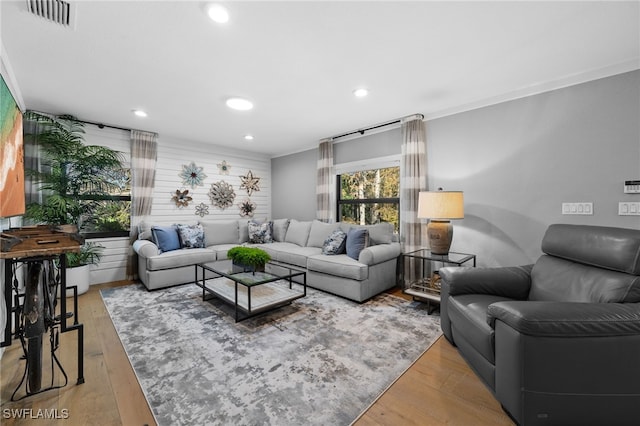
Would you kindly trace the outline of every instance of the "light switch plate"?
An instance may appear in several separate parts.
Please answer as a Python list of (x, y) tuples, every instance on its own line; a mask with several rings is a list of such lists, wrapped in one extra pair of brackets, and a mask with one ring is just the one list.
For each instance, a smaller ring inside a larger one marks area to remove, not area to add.
[(572, 203), (562, 203), (562, 215), (593, 215), (593, 202), (574, 202)]
[(637, 215), (640, 216), (640, 202), (619, 202), (619, 206), (618, 215), (623, 216), (633, 216)]

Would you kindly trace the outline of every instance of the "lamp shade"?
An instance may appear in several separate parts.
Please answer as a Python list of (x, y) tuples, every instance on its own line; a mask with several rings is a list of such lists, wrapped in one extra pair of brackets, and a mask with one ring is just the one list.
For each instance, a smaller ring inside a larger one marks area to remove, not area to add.
[(439, 220), (460, 219), (464, 219), (464, 199), (462, 191), (430, 191), (419, 193), (417, 218), (425, 218)]

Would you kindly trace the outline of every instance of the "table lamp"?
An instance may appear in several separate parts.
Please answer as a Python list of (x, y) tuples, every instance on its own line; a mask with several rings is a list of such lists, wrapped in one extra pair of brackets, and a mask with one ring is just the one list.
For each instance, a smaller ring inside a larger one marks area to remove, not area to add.
[(452, 219), (464, 219), (464, 200), (462, 191), (442, 191), (441, 188), (437, 191), (420, 192), (419, 197), (417, 218), (423, 218), (430, 219), (427, 229), (427, 233), (430, 247), (432, 253), (440, 255), (448, 255), (452, 240), (453, 232), (453, 227), (450, 221)]

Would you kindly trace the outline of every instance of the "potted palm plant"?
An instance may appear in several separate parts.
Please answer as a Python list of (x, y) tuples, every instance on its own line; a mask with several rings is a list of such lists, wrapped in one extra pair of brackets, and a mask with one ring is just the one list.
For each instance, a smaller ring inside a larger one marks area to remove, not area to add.
[[(95, 213), (100, 204), (99, 200), (108, 196), (112, 190), (117, 189), (117, 183), (113, 181), (113, 173), (122, 170), (124, 158), (122, 154), (107, 147), (84, 144), (84, 123), (69, 115), (54, 117), (31, 111), (24, 114), (26, 119), (35, 122), (41, 130), (32, 134), (25, 134), (25, 141), (35, 137), (39, 147), (42, 167), (38, 169), (25, 169), (26, 173), (42, 193), (42, 201), (27, 204), (25, 218), (34, 224), (46, 224), (54, 226), (73, 225), (81, 232), (85, 226), (98, 220)], [(67, 253), (67, 285), (77, 285), (79, 295), (89, 289), (89, 266), (99, 262), (103, 247), (94, 243), (85, 243), (79, 253)], [(74, 278), (77, 268), (85, 269), (78, 272), (83, 278)]]

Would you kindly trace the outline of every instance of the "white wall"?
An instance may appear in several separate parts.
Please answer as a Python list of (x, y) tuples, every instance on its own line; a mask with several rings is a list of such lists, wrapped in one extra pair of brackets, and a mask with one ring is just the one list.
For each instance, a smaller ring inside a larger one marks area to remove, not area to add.
[[(623, 180), (640, 179), (640, 71), (634, 71), (540, 94), (426, 121), (429, 189), (463, 190), (465, 194), (465, 219), (454, 222), (455, 233), (451, 250), (478, 254), (478, 266), (504, 266), (531, 263), (540, 255), (540, 243), (546, 229), (552, 223), (585, 224), (640, 229), (640, 216), (617, 216), (618, 201), (640, 201), (640, 194), (623, 194)], [(315, 173), (317, 149), (272, 159), (274, 192), (279, 199), (274, 214), (292, 211), (307, 219), (315, 218)], [(336, 163), (370, 158), (374, 155), (399, 154), (401, 149), (401, 130), (394, 130), (339, 143), (333, 147)], [(590, 216), (561, 215), (561, 202), (594, 202), (594, 214)]]

